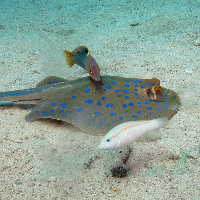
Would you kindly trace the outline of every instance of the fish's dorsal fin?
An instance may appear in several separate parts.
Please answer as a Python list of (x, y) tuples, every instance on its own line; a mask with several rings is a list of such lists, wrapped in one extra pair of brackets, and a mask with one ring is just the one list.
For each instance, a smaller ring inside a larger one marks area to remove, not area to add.
[(66, 58), (66, 61), (69, 67), (72, 67), (74, 65), (74, 61), (73, 63), (71, 56), (73, 55), (73, 52), (70, 52), (66, 50), (63, 50), (64, 53)]
[(59, 83), (67, 80), (64, 79), (59, 77), (54, 76), (50, 76), (46, 78), (39, 82), (36, 86), (37, 87), (48, 85), (53, 84)]

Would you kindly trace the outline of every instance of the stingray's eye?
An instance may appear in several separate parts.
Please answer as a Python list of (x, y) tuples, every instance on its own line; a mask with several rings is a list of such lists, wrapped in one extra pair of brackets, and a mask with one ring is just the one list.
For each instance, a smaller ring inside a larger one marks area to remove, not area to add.
[(109, 138), (105, 141), (109, 142), (110, 140), (110, 138)]

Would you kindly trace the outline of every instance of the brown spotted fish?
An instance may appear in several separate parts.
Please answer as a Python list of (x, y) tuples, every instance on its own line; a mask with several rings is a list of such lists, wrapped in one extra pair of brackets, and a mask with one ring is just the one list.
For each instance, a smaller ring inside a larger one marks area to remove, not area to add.
[(91, 55), (87, 47), (81, 46), (80, 46), (76, 48), (71, 52), (64, 50), (65, 58), (66, 56), (66, 61), (69, 67), (71, 67), (75, 64), (79, 65), (81, 67), (87, 71), (92, 79), (96, 81), (100, 81), (100, 69), (94, 58)]
[(109, 131), (116, 126), (124, 122), (140, 120), (150, 120), (158, 118), (166, 117), (169, 119), (177, 112), (180, 106), (180, 101), (177, 94), (173, 91), (160, 86), (160, 82), (157, 78), (149, 79), (126, 78), (111, 76), (101, 76), (101, 81), (97, 82), (88, 77), (79, 78), (74, 80), (67, 80), (56, 77), (49, 77), (40, 82), (36, 88), (0, 93), (0, 101), (12, 101), (13, 103), (30, 104), (37, 104), (26, 117), (26, 121), (33, 121), (40, 118), (51, 118), (66, 121), (87, 132), (95, 134), (101, 134), (105, 135)]

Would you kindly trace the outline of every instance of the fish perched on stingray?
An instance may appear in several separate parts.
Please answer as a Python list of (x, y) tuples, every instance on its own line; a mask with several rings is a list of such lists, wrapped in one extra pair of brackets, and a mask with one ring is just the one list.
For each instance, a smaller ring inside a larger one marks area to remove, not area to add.
[(79, 65), (81, 67), (87, 71), (92, 79), (96, 81), (100, 81), (100, 69), (94, 58), (91, 55), (87, 47), (81, 46), (80, 46), (76, 48), (71, 52), (64, 50), (65, 58), (66, 56), (66, 61), (69, 67), (71, 67), (75, 64)]
[(89, 77), (78, 78), (73, 80), (67, 80), (57, 77), (52, 76), (46, 78), (38, 84), (36, 88), (22, 90), (3, 92), (0, 93), (0, 101), (12, 101), (13, 103), (30, 104), (35, 104), (35, 106), (32, 110), (26, 117), (26, 121), (33, 121), (40, 118), (49, 118), (66, 121), (87, 132), (94, 134), (100, 134), (105, 135), (116, 126), (124, 122), (140, 120), (150, 120), (165, 117), (169, 119), (177, 112), (181, 104), (177, 94), (173, 90), (160, 87), (160, 82), (157, 78), (149, 79), (126, 78), (111, 76), (101, 76), (101, 81), (99, 82), (95, 81)]

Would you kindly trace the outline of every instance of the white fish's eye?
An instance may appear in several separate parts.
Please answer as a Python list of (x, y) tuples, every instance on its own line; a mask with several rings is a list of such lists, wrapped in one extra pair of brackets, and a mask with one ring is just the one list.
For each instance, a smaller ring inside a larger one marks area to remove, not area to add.
[(112, 140), (110, 139), (109, 137), (106, 141), (108, 142)]

